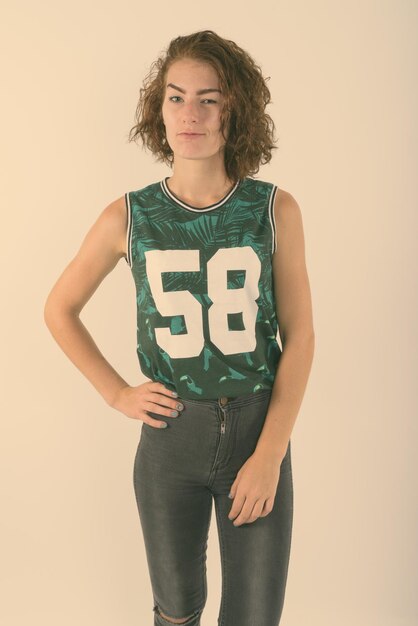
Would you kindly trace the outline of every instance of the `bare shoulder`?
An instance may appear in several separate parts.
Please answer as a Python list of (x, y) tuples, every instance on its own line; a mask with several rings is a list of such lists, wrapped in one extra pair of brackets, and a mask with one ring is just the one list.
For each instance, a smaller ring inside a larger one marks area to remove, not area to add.
[(105, 228), (112, 233), (112, 238), (115, 244), (117, 250), (121, 256), (126, 256), (126, 241), (127, 219), (128, 219), (125, 200), (125, 196), (123, 195), (113, 201), (104, 208), (99, 218), (102, 221)]
[(290, 192), (283, 189), (277, 188), (274, 206), (274, 213), (276, 221), (280, 221), (281, 224), (291, 221), (301, 221), (302, 217), (300, 206), (294, 197)]
[(125, 228), (127, 218), (124, 213), (124, 195), (109, 204), (102, 210), (84, 237), (78, 251), (59, 277), (48, 296), (48, 308), (53, 305), (66, 310), (79, 313), (102, 281), (114, 268), (119, 260), (124, 254), (124, 246)]
[(305, 252), (305, 244), (301, 210), (298, 203), (292, 194), (284, 190), (277, 190), (274, 209), (277, 243), (272, 262), (277, 313), (279, 321), (281, 338), (285, 340), (293, 334), (304, 336), (313, 334), (312, 306), (309, 279), (306, 265)]
[(277, 188), (274, 204), (274, 216), (276, 231), (276, 248), (275, 257), (282, 256), (287, 251), (293, 258), (297, 257), (302, 258), (304, 255), (304, 238), (302, 214), (299, 204), (291, 193), (285, 190)]

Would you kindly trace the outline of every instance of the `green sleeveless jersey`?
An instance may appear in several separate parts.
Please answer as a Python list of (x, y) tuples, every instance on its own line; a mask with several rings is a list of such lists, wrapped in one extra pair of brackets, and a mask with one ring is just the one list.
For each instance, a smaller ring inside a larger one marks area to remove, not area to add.
[(233, 397), (272, 388), (281, 351), (276, 339), (278, 324), (276, 313), (272, 268), (272, 257), (276, 249), (276, 228), (273, 208), (277, 187), (271, 183), (246, 177), (238, 181), (226, 196), (217, 203), (204, 208), (193, 207), (176, 196), (167, 186), (167, 178), (138, 190), (125, 193), (128, 222), (126, 260), (135, 281), (137, 313), (137, 355), (142, 373), (153, 381), (159, 381), (185, 399), (215, 399), (222, 396)]

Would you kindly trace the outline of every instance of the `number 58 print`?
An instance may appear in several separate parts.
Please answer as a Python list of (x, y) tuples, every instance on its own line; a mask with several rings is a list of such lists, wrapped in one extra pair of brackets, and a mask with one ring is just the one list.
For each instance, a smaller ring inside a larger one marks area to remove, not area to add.
[[(208, 320), (211, 340), (225, 355), (253, 351), (256, 346), (255, 325), (258, 308), (256, 301), (259, 296), (258, 284), (261, 271), (261, 262), (253, 248), (249, 246), (218, 249), (207, 263), (207, 287), (208, 295), (213, 304), (208, 310)], [(159, 313), (163, 316), (183, 315), (187, 329), (187, 334), (172, 335), (169, 328), (155, 328), (156, 339), (159, 345), (173, 358), (184, 358), (198, 356), (204, 347), (203, 316), (201, 305), (188, 290), (163, 291), (162, 272), (200, 272), (200, 250), (168, 250), (152, 250), (145, 252), (147, 274), (154, 301)], [(245, 287), (237, 289), (227, 289), (227, 274), (228, 270), (245, 270)], [(228, 315), (232, 313), (242, 313), (244, 330), (229, 330)]]

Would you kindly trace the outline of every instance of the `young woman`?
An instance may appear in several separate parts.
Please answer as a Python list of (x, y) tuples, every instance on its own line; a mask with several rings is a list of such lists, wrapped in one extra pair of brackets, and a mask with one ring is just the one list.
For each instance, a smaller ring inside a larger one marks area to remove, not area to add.
[[(173, 168), (172, 176), (124, 194), (105, 208), (87, 234), (80, 249), (52, 289), (45, 306), (45, 322), (62, 349), (110, 405), (124, 415), (143, 422), (134, 465), (134, 487), (144, 539), (153, 594), (154, 625), (183, 624), (198, 626), (207, 597), (206, 548), (214, 499), (222, 565), (222, 596), (218, 626), (278, 626), (282, 613), (289, 562), (293, 514), (293, 492), (290, 437), (303, 398), (313, 358), (314, 336), (309, 283), (305, 263), (303, 228), (300, 209), (292, 195), (269, 182), (249, 177), (271, 158), (274, 124), (264, 110), (271, 97), (260, 69), (243, 49), (208, 30), (173, 39), (142, 90), (137, 110), (137, 123), (131, 130), (130, 141), (139, 136), (156, 157)], [(138, 322), (137, 349), (139, 364), (147, 382), (130, 386), (103, 357), (78, 315), (103, 279), (124, 256), (135, 280)], [(279, 327), (283, 351), (275, 340)]]

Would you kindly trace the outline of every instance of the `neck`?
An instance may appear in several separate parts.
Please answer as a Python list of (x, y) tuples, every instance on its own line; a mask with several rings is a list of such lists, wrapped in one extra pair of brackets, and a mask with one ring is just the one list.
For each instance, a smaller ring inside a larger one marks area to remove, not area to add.
[(183, 160), (179, 168), (174, 162), (172, 175), (168, 180), (168, 185), (170, 190), (181, 199), (195, 206), (207, 206), (222, 199), (235, 184), (236, 182), (227, 177), (224, 165), (216, 167), (213, 163), (208, 166), (207, 161), (187, 160)]

